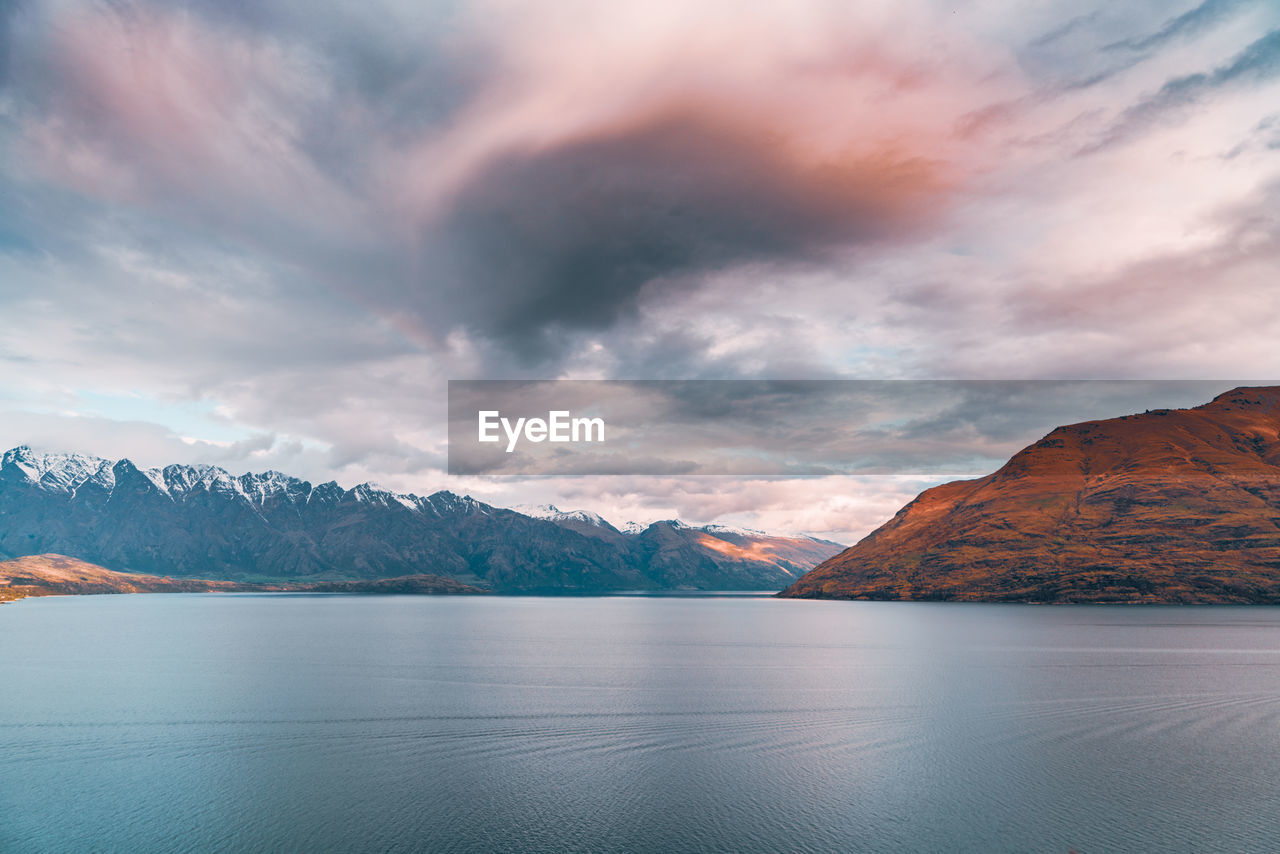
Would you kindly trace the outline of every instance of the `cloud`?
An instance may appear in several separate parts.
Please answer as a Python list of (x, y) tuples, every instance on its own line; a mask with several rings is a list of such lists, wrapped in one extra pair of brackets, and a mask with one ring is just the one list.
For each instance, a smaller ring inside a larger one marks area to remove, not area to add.
[(648, 118), (533, 154), (514, 154), (495, 160), (461, 190), (430, 246), (435, 279), (443, 266), (453, 307), (462, 321), (535, 360), (556, 353), (565, 331), (606, 330), (633, 313), (645, 288), (679, 287), (714, 270), (755, 262), (817, 263), (828, 249), (880, 240), (920, 227), (945, 195), (949, 178), (945, 166), (908, 151), (887, 150), (809, 163), (777, 136), (691, 108)]
[(358, 231), (359, 203), (302, 151), (306, 118), (328, 101), (328, 82), (317, 58), (304, 49), (266, 34), (248, 34), (216, 27), (180, 10), (161, 11), (135, 2), (71, 11), (50, 22), (36, 36), (46, 43), (24, 71), (28, 100), (23, 106), (23, 156), (62, 185), (105, 202), (151, 208), (196, 224), (246, 235), (267, 228), (279, 239), (299, 230)]
[(1252, 151), (1269, 151), (1280, 150), (1280, 113), (1275, 113), (1265, 117), (1259, 121), (1247, 138), (1222, 155), (1224, 159), (1230, 160)]
[(53, 413), (37, 413), (18, 410), (0, 413), (5, 426), (0, 433), (0, 444), (7, 448), (25, 444), (55, 452), (75, 451), (112, 459), (128, 458), (144, 466), (162, 466), (178, 459), (190, 462), (261, 465), (276, 445), (277, 437), (267, 433), (257, 434), (235, 442), (219, 443), (196, 439), (186, 439), (162, 425), (146, 421)]
[(1046, 47), (1054, 44), (1094, 25), (1100, 18), (1101, 10), (1095, 10), (1091, 12), (1073, 17), (1055, 26), (1047, 32), (1031, 40), (1028, 46), (1033, 49)]
[[(879, 32), (922, 20), (918, 12), (850, 17), (821, 5), (788, 13), (789, 39), (777, 42), (775, 15), (686, 13), (681, 7), (629, 8), (621, 21), (587, 10), (573, 26), (530, 5), (480, 4), (466, 12), (431, 12), (427, 30), (405, 22), (413, 40), (398, 29), (404, 12), (353, 16), (333, 8), (305, 17), (286, 5), (124, 4), (40, 8), (23, 47), (23, 77), (15, 100), (19, 153), (44, 178), (101, 206), (148, 213), (307, 272), (318, 285), (377, 312), (425, 348), (440, 349), (460, 329), (495, 359), (554, 364), (573, 350), (575, 333), (602, 331), (637, 317), (644, 292), (696, 287), (710, 273), (763, 262), (796, 265), (822, 262), (825, 252), (919, 232), (972, 171), (971, 152), (948, 148), (947, 116), (989, 72), (991, 63), (961, 37), (934, 35), (956, 49), (944, 59), (922, 58), (878, 38)], [(646, 51), (699, 22), (717, 27), (671, 51)], [(609, 43), (616, 48), (603, 75), (584, 73)], [(758, 45), (754, 51), (728, 50), (733, 36)]]
[[(1004, 460), (1061, 424), (1119, 416), (1146, 409), (1195, 406), (1245, 381), (887, 381), (869, 380), (776, 381), (603, 381), (450, 383), (450, 471), (455, 474), (530, 475), (702, 474), (743, 476), (853, 474), (969, 474), (997, 469)], [(476, 441), (478, 412), (498, 411), (511, 422), (559, 411), (603, 420), (605, 440), (561, 445), (520, 441), (505, 446), (495, 419), (496, 444)]]
[(9, 76), (9, 68), (11, 60), (13, 32), (13, 21), (21, 9), (21, 0), (0, 0), (0, 91), (5, 85)]
[(1280, 29), (1273, 30), (1250, 44), (1227, 62), (1210, 71), (1181, 76), (1168, 81), (1157, 91), (1125, 110), (1099, 141), (1085, 148), (1081, 154), (1092, 154), (1132, 138), (1141, 131), (1178, 115), (1212, 93), (1231, 87), (1239, 87), (1268, 81), (1280, 75)]
[[(712, 512), (747, 514), (753, 495), (778, 523), (803, 516), (804, 488), (637, 478), (627, 490), (588, 478), (515, 481), (447, 478), (443, 472), (445, 379), (470, 377), (833, 378), (1183, 377), (1276, 372), (1274, 191), (1275, 5), (1207, 1), (1173, 16), (1157, 4), (946, 5), (936, 2), (772, 4), (483, 0), (428, 5), (385, 0), (356, 5), (288, 2), (0, 0), (0, 42), (9, 54), (0, 92), (0, 298), (4, 409), (66, 419), (47, 430), (69, 449), (93, 449), (111, 428), (92, 419), (82, 391), (140, 403), (122, 416), (134, 450), (166, 463), (211, 454), (346, 483), (369, 479), (420, 492), (446, 485), (537, 502), (576, 488), (584, 498), (707, 519)], [(185, 402), (205, 406), (223, 420), (189, 424), (171, 413)], [(849, 480), (811, 498), (838, 515), (837, 493), (871, 488)], [(918, 429), (947, 437), (945, 419)]]
[(552, 503), (563, 509), (591, 509), (618, 527), (628, 522), (646, 523), (667, 519), (679, 519), (692, 524), (714, 523), (750, 527), (782, 534), (808, 534), (850, 545), (890, 519), (897, 510), (923, 490), (940, 482), (937, 478), (876, 476), (856, 477), (747, 478), (730, 481), (724, 478), (647, 477), (541, 478), (534, 481), (482, 480), (469, 484), (467, 490), (502, 507), (528, 503)]
[(1187, 38), (1200, 33), (1221, 22), (1250, 4), (1249, 0), (1203, 0), (1205, 1), (1187, 11), (1168, 20), (1154, 32), (1117, 41), (1105, 46), (1105, 50), (1125, 50), (1141, 52), (1157, 49), (1175, 40)]
[[(954, 141), (950, 123), (980, 91), (1003, 86), (991, 80), (996, 61), (966, 39), (939, 32), (919, 8), (849, 13), (825, 2), (772, 11), (664, 3), (620, 6), (606, 14), (592, 4), (570, 4), (575, 14), (544, 15), (535, 4), (496, 4), (490, 26), (503, 71), (442, 134), (405, 153), (402, 202), (417, 226), (420, 275), (409, 303), (430, 338), (448, 334), (451, 321), (504, 364), (553, 371), (581, 342), (581, 333), (604, 333), (640, 316), (645, 302), (699, 287), (715, 273), (760, 264), (797, 267), (824, 262), (831, 250), (861, 247), (922, 232), (974, 172), (982, 154)], [(888, 34), (915, 31), (952, 49), (925, 57)], [(404, 309), (406, 293), (399, 285), (393, 296)]]

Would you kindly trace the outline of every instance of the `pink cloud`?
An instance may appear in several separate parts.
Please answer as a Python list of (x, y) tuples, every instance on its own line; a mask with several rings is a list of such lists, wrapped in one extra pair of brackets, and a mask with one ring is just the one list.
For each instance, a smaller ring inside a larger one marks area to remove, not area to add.
[(271, 38), (218, 29), (182, 11), (129, 6), (73, 10), (51, 22), (52, 41), (47, 62), (54, 87), (43, 112), (29, 118), (25, 131), (28, 157), (52, 180), (94, 197), (128, 204), (179, 206), (188, 214), (254, 221), (265, 207), (289, 219), (319, 224), (326, 219), (351, 219), (350, 202), (302, 151), (300, 117), (325, 99), (328, 82), (309, 56)]
[(840, 4), (798, 3), (788, 7), (661, 2), (637, 4), (564, 3), (549, 11), (545, 3), (478, 3), (472, 15), (492, 42), (499, 69), (491, 83), (444, 133), (423, 140), (403, 163), (405, 204), (430, 218), (494, 156), (534, 156), (678, 113), (701, 115), (760, 145), (782, 150), (803, 171), (835, 163), (885, 159), (934, 163), (953, 180), (982, 169), (998, 158), (956, 132), (961, 117), (984, 104), (1022, 93), (1021, 81), (1010, 55), (956, 29), (943, 28), (925, 7), (905, 4), (849, 8)]

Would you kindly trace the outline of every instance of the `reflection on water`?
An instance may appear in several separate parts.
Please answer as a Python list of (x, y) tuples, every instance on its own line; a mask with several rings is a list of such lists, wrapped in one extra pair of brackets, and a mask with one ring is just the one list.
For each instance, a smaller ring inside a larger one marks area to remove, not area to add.
[(1280, 610), (1245, 608), (1110, 608), (783, 601), (759, 598), (453, 598), (194, 594), (36, 599), (0, 608), (0, 851), (1044, 851), (1274, 851), (1280, 824)]

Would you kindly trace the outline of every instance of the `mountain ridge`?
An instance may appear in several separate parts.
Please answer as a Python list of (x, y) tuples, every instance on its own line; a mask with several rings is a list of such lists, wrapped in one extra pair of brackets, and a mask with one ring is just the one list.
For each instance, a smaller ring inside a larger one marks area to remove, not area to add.
[(318, 484), (273, 471), (235, 476), (220, 467), (207, 465), (140, 468), (127, 459), (112, 461), (87, 455), (36, 452), (24, 444), (0, 455), (0, 558), (47, 553), (68, 554), (114, 570), (241, 581), (308, 578), (317, 581), (364, 580), (430, 574), (501, 592), (586, 592), (629, 589), (779, 589), (840, 548), (836, 545), (775, 538), (768, 547), (736, 553), (689, 537), (670, 539), (665, 535), (677, 523), (655, 523), (637, 534), (621, 533), (594, 514), (571, 513), (558, 520), (540, 519), (443, 490), (427, 496), (395, 493), (366, 482), (345, 490), (334, 481)]
[(859, 543), (824, 562), (779, 595), (802, 598), (935, 599), (1042, 602), (1280, 603), (1280, 387), (1241, 387), (1188, 410), (1161, 410), (1058, 427), (985, 477), (948, 483), (925, 491)]

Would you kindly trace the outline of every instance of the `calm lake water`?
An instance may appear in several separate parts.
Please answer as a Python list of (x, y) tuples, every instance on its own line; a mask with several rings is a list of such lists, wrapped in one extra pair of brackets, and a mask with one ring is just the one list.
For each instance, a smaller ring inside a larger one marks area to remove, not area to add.
[(784, 601), (761, 598), (466, 598), (192, 594), (35, 599), (0, 608), (0, 850), (5, 852), (168, 851), (713, 852), (1135, 852), (1276, 851), (1280, 841), (1280, 609), (1051, 607)]

